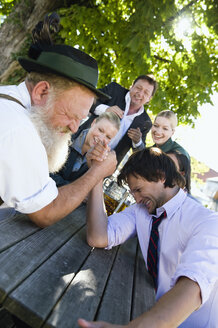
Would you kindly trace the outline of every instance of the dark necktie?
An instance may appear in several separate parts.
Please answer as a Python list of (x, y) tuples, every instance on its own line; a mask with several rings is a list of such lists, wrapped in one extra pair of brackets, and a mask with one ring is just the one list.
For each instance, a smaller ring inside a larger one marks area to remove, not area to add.
[(161, 222), (163, 218), (166, 218), (166, 212), (164, 211), (158, 218), (154, 217), (152, 217), (152, 228), (151, 230), (149, 243), (147, 255), (147, 261), (148, 271), (151, 275), (154, 281), (155, 287), (157, 290), (157, 273), (158, 253), (158, 246), (159, 236), (158, 227)]

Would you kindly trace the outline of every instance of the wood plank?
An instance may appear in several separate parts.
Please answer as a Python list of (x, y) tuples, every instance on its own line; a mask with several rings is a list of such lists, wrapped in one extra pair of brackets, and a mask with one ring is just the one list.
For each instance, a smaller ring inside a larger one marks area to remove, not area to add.
[(91, 249), (86, 242), (86, 233), (84, 227), (51, 257), (36, 271), (25, 280), (19, 287), (15, 289), (5, 302), (4, 306), (12, 313), (29, 325), (34, 328), (40, 327), (46, 319), (55, 305), (66, 289), (90, 253)]
[(105, 292), (97, 314), (95, 320), (107, 321), (115, 324), (119, 324), (123, 325), (128, 323), (130, 320), (132, 300), (133, 279), (134, 275), (135, 259), (136, 254), (137, 238), (132, 238), (121, 245), (116, 258), (113, 268), (111, 272)]
[(132, 311), (131, 320), (139, 316), (143, 313), (147, 311), (154, 305), (155, 301), (155, 291), (153, 282), (151, 277), (147, 271), (145, 267), (145, 264), (144, 259), (142, 255), (140, 247), (138, 246), (137, 258), (136, 263), (136, 271), (134, 285), (133, 303), (132, 307)]
[(77, 323), (78, 317), (84, 317), (88, 320), (93, 320), (100, 302), (104, 290), (113, 264), (118, 247), (116, 247), (109, 251), (101, 249), (94, 249), (83, 266), (80, 271), (75, 277), (62, 298), (57, 304), (53, 312), (46, 323), (43, 327), (74, 328), (78, 327)]
[(19, 214), (15, 216), (8, 219), (1, 219), (0, 222), (0, 252), (20, 241), (23, 239), (41, 229), (35, 225), (27, 216), (22, 214)]
[(9, 293), (34, 271), (51, 256), (68, 240), (85, 224), (85, 206), (82, 206), (73, 212), (65, 218), (52, 226), (39, 231), (35, 234), (28, 237), (0, 254), (0, 304), (4, 301), (5, 297)]

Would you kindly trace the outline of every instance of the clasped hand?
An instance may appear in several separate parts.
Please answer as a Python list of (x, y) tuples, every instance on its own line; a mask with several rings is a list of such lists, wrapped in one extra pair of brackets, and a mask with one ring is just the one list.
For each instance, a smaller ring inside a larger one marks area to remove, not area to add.
[(90, 148), (86, 155), (87, 163), (88, 167), (97, 167), (98, 169), (99, 175), (103, 175), (101, 176), (104, 177), (111, 175), (115, 171), (117, 163), (116, 155), (114, 151), (111, 151), (109, 146), (104, 144), (103, 143), (99, 141), (96, 145)]

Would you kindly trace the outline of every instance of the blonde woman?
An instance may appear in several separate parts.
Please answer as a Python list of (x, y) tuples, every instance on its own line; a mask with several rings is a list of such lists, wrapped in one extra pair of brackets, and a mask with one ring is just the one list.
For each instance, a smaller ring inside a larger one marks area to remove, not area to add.
[(186, 150), (180, 145), (176, 142), (172, 140), (172, 137), (175, 131), (175, 129), (178, 123), (176, 114), (172, 111), (168, 110), (164, 110), (157, 114), (157, 115), (152, 126), (151, 132), (152, 138), (155, 144), (153, 145), (159, 148), (166, 153), (169, 152), (173, 151), (177, 151), (182, 154), (184, 154), (190, 161), (190, 157)]
[(120, 119), (115, 113), (111, 112), (105, 112), (96, 118), (92, 123), (90, 129), (83, 129), (81, 126), (77, 133), (72, 136), (68, 159), (63, 168), (58, 172), (50, 175), (55, 181), (58, 186), (62, 186), (74, 181), (83, 175), (88, 169), (86, 158), (86, 153), (99, 142), (105, 146), (109, 145), (114, 136), (116, 135), (119, 130), (120, 126)]

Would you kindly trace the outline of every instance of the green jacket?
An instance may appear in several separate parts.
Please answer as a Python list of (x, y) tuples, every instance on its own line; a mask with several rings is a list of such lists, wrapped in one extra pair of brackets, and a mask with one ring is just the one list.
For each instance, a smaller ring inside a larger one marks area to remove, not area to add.
[[(180, 145), (176, 142), (174, 141), (170, 138), (162, 145), (157, 147), (159, 148), (164, 152), (167, 153), (171, 151), (177, 151), (181, 153), (182, 154), (184, 154), (190, 161), (190, 157), (187, 151)], [(156, 146), (157, 148), (156, 144), (155, 143), (154, 147)]]

